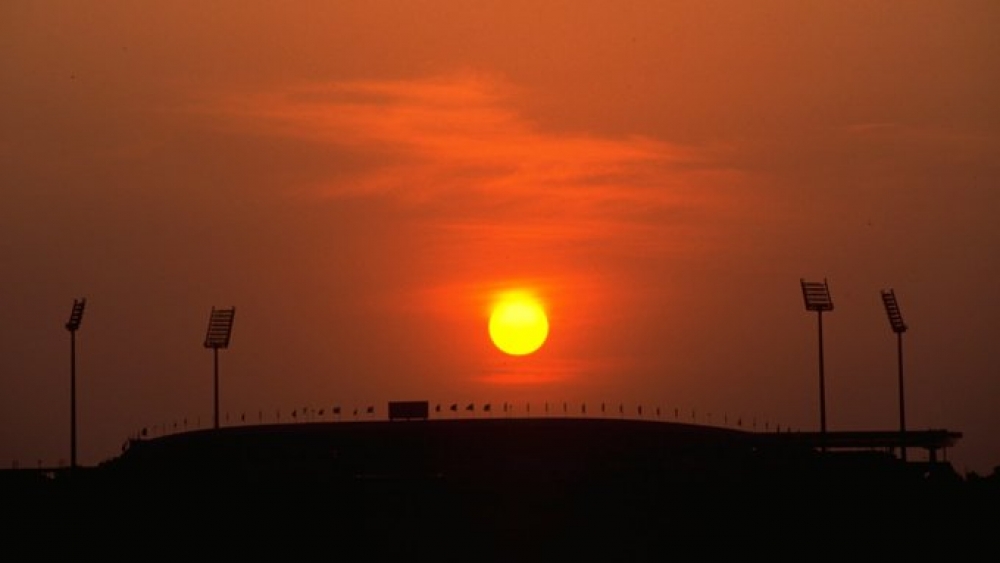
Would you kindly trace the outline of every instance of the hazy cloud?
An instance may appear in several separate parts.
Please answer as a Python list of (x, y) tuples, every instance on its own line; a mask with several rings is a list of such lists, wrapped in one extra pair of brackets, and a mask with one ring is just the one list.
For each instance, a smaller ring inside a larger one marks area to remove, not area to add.
[(543, 131), (516, 112), (517, 95), (526, 95), (498, 78), (484, 74), (463, 74), (419, 80), (353, 81), (304, 86), (297, 89), (227, 97), (212, 108), (242, 127), (255, 130), (258, 134), (288, 136), (330, 146), (334, 150), (376, 153), (389, 158), (359, 177), (314, 187), (326, 196), (387, 195), (410, 203), (460, 198), (465, 203), (480, 196), (482, 206), (500, 207), (517, 199), (526, 209), (570, 210), (579, 217), (634, 213), (651, 207), (691, 206), (712, 197), (719, 176), (732, 176), (732, 171), (716, 170), (706, 153), (643, 136), (609, 137), (579, 132)]

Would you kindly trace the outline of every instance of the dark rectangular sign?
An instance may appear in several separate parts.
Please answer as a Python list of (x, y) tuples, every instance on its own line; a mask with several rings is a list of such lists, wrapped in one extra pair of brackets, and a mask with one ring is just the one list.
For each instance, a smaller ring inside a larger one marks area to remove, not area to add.
[(428, 401), (394, 401), (389, 403), (389, 420), (427, 419), (429, 414), (429, 405)]

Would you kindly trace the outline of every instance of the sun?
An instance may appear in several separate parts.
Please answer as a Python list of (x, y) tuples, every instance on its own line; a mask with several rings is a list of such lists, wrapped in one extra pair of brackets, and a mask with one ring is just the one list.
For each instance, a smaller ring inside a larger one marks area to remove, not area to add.
[(489, 322), (489, 333), (491, 339), (498, 349), (510, 355), (521, 356), (530, 354), (538, 350), (546, 341), (549, 330), (548, 318), (540, 301), (529, 293), (521, 291), (511, 291), (501, 295), (493, 307)]

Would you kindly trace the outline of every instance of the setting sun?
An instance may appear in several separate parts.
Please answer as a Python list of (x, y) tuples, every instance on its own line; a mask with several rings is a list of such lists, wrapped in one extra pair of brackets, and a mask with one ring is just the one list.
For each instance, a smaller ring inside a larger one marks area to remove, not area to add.
[(541, 303), (530, 294), (523, 292), (510, 292), (502, 295), (493, 308), (489, 323), (489, 334), (496, 347), (507, 354), (519, 356), (530, 354), (539, 349), (547, 338), (549, 329), (548, 320)]

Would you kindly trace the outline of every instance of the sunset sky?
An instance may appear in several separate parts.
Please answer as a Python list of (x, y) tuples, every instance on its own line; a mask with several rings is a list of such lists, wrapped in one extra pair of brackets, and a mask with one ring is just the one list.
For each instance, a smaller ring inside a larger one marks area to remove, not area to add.
[[(90, 466), (115, 456), (135, 433), (210, 426), (213, 414), (213, 353), (202, 345), (212, 307), (237, 307), (231, 345), (219, 351), (221, 419), (228, 424), (302, 420), (333, 420), (329, 409), (375, 407), (378, 419), (391, 399), (480, 406), (448, 416), (494, 416), (505, 401), (517, 416), (563, 415), (624, 407), (627, 415), (665, 419), (768, 430), (819, 430), (818, 322), (804, 307), (800, 280), (828, 281), (835, 308), (822, 316), (828, 430), (898, 430), (897, 346), (879, 292), (893, 287), (909, 330), (903, 336), (907, 427), (959, 431), (964, 437), (946, 455), (958, 471), (989, 474), (1000, 461), (1000, 3), (991, 0), (762, 0), (592, 0), (49, 1), (13, 0), (0, 10), (0, 467), (67, 464), (70, 456), (70, 333), (64, 328), (75, 298), (88, 299), (75, 346), (79, 462)], [(537, 353), (508, 356), (492, 345), (487, 328), (492, 300), (511, 289), (527, 290), (544, 302), (551, 330)]]

